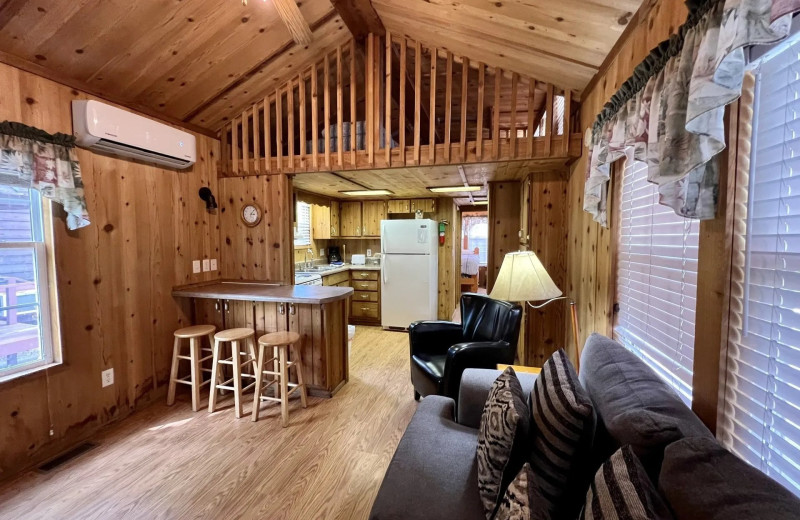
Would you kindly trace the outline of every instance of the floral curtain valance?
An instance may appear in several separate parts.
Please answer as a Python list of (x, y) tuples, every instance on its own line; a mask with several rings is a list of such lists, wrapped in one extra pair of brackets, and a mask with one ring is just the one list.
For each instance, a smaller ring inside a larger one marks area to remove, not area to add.
[(67, 225), (69, 229), (75, 229), (89, 225), (80, 167), (75, 147), (75, 140), (73, 136), (59, 133), (53, 134), (15, 122), (3, 121), (0, 125), (0, 185), (4, 185), (36, 189), (45, 197), (53, 200), (63, 206), (67, 214)]
[(660, 203), (689, 218), (710, 219), (716, 215), (718, 192), (717, 161), (711, 160), (725, 148), (724, 107), (739, 98), (745, 69), (744, 47), (772, 43), (787, 37), (791, 26), (791, 13), (800, 10), (800, 0), (695, 0), (687, 2), (690, 13), (686, 22), (677, 33), (654, 49), (604, 107), (593, 127), (585, 189), (584, 210), (592, 214), (595, 221), (607, 226), (607, 192), (611, 164), (628, 153), (636, 160), (646, 162), (649, 181), (658, 184)]

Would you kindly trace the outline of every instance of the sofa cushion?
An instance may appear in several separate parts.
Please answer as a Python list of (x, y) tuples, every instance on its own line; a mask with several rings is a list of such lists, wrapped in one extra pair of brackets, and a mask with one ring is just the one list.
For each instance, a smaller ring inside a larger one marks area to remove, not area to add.
[(719, 519), (757, 519), (784, 520), (800, 518), (800, 500), (784, 487), (728, 451), (712, 438), (696, 437), (683, 439), (666, 447), (660, 478), (660, 487), (678, 520), (700, 518), (712, 520)]
[(509, 486), (499, 504), (497, 512), (493, 520), (550, 520), (550, 516), (546, 508), (541, 507), (545, 500), (541, 494), (538, 481), (529, 464), (525, 463), (523, 467)]
[(532, 467), (540, 481), (540, 486), (552, 515), (563, 518), (574, 518), (578, 514), (593, 471), (586, 463), (590, 450), (594, 433), (595, 417), (591, 401), (581, 386), (576, 373), (564, 350), (560, 349), (545, 362), (535, 383), (531, 396), (531, 409), (533, 418), (531, 461)]
[(379, 490), (370, 515), (371, 520), (408, 520), (438, 518), (456, 518), (468, 520), (486, 520), (479, 495), (476, 458), (477, 430), (459, 425), (454, 422), (454, 400), (440, 396), (428, 396), (421, 401), (395, 452)]
[(594, 464), (598, 466), (622, 445), (630, 445), (642, 462), (652, 480), (657, 482), (664, 446), (687, 436), (704, 436), (712, 438), (712, 434), (666, 382), (662, 379), (639, 358), (617, 342), (599, 334), (591, 334), (582, 351), (580, 381), (591, 397), (597, 414), (598, 426), (593, 450)]
[(520, 384), (512, 367), (508, 367), (494, 382), (485, 404), (478, 432), (477, 459), (479, 492), (487, 518), (491, 519), (507, 487), (517, 474), (525, 461), (530, 427), (530, 416)]
[(664, 501), (649, 478), (640, 462), (629, 446), (625, 446), (613, 454), (598, 470), (587, 494), (585, 504), (580, 516), (581, 520), (623, 519), (632, 520), (666, 520), (672, 518)]

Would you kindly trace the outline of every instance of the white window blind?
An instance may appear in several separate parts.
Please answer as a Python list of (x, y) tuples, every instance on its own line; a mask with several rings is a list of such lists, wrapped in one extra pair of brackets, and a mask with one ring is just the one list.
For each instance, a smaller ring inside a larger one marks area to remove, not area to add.
[(297, 206), (296, 225), (294, 233), (294, 247), (311, 245), (311, 207), (308, 203), (302, 202), (297, 202)]
[(739, 241), (744, 241), (744, 251), (734, 250), (731, 313), (724, 398), (720, 418), (719, 438), (726, 447), (800, 496), (800, 45), (796, 38), (765, 56), (755, 69), (756, 79), (754, 95), (748, 199), (736, 220), (745, 222), (745, 228), (738, 232)]
[(618, 305), (614, 328), (614, 338), (636, 354), (672, 385), (687, 404), (691, 404), (695, 319), (695, 312), (699, 226), (698, 221), (680, 217), (669, 207), (658, 204), (657, 186), (647, 181), (647, 164), (629, 159), (623, 172), (618, 200), (618, 216), (616, 301)]

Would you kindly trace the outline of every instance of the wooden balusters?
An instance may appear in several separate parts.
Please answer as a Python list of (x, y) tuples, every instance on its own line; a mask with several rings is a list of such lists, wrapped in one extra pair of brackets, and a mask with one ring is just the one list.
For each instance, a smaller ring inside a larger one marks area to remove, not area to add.
[(479, 162), (482, 159), (483, 149), (482, 143), (483, 139), (483, 122), (485, 87), (485, 68), (483, 62), (478, 62), (478, 86), (477, 111), (477, 126), (476, 149), (476, 157)]
[(545, 156), (551, 156), (551, 149), (553, 129), (553, 118), (555, 110), (554, 101), (554, 89), (553, 85), (549, 84), (548, 83), (547, 87), (545, 111), (546, 109), (545, 131), (544, 152)]
[(509, 135), (510, 141), (510, 155), (513, 159), (517, 157), (517, 104), (518, 82), (518, 73), (512, 73), (512, 83), (511, 106), (511, 119), (509, 128), (510, 136)]
[(343, 86), (342, 82), (343, 78), (342, 72), (343, 60), (343, 53), (342, 46), (338, 46), (336, 54), (336, 69), (337, 91), (336, 89), (337, 98), (336, 102), (337, 106), (337, 135), (336, 139), (337, 149), (337, 161), (340, 168), (344, 165), (344, 145), (343, 122)]
[(354, 169), (356, 165), (357, 131), (357, 112), (356, 107), (357, 81), (355, 63), (356, 53), (354, 40), (351, 39), (349, 49), (350, 81), (350, 146), (351, 164)]
[(304, 74), (301, 73), (298, 80), (299, 121), (299, 132), (300, 140), (299, 144), (300, 152), (300, 165), (301, 169), (305, 169), (306, 165), (307, 146), (306, 145), (307, 138), (306, 117), (306, 98), (305, 79)]
[(422, 48), (420, 42), (415, 42), (415, 54), (414, 58), (415, 62), (414, 87), (415, 96), (414, 143), (413, 164), (417, 165), (420, 164), (420, 130), (421, 92), (422, 58)]
[(311, 86), (312, 108), (312, 129), (311, 133), (312, 147), (312, 164), (314, 169), (318, 169), (318, 157), (319, 151), (318, 147), (319, 127), (318, 82), (318, 75), (317, 64), (312, 65)]
[(437, 68), (437, 52), (436, 48), (430, 48), (430, 100), (429, 123), (429, 164), (435, 164), (436, 134), (436, 90)]
[(445, 126), (444, 135), (444, 142), (445, 146), (444, 151), (444, 161), (449, 164), (451, 154), (450, 145), (451, 141), (452, 111), (452, 84), (453, 62), (453, 56), (451, 52), (447, 50), (446, 61), (446, 72), (445, 95), (445, 117), (444, 122)]
[(462, 162), (466, 162), (467, 156), (467, 115), (469, 66), (469, 59), (465, 56), (462, 60), (462, 67), (461, 108), (460, 146), (461, 160)]
[(527, 123), (526, 134), (526, 157), (533, 157), (533, 137), (536, 128), (535, 123), (535, 117), (536, 113), (535, 106), (535, 100), (536, 82), (534, 79), (530, 79), (528, 83)]
[[(399, 144), (401, 163), (404, 167), (406, 164), (406, 155), (405, 151), (406, 145), (406, 89), (407, 61), (407, 42), (405, 38), (401, 38), (400, 43), (400, 53), (399, 86), (399, 107), (398, 112)], [(391, 62), (388, 66), (391, 68)]]
[(392, 45), (391, 34), (387, 31), (385, 41), (385, 57), (386, 61), (385, 74), (385, 79), (384, 83), (386, 88), (385, 103), (384, 141), (385, 149), (385, 156), (386, 166), (391, 166), (391, 153), (392, 123), (391, 119), (392, 111), (392, 68), (391, 64), (392, 56)]
[(324, 141), (325, 159), (324, 163), (326, 168), (330, 168), (331, 164), (331, 143), (330, 126), (331, 122), (330, 113), (330, 67), (328, 54), (324, 58), (323, 72), (324, 76), (323, 87), (324, 85), (324, 93), (323, 97), (324, 101), (324, 115), (323, 119), (324, 131)]

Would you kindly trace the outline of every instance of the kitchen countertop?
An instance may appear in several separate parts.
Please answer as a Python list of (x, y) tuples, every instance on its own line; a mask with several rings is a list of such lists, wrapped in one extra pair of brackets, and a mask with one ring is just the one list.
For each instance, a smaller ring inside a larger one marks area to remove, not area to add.
[(318, 274), (323, 277), (333, 274), (355, 270), (378, 271), (382, 270), (380, 265), (359, 265), (347, 264), (333, 269), (321, 271), (313, 270), (315, 271), (306, 271), (296, 267), (295, 270), (298, 273), (307, 273)]
[(250, 281), (218, 280), (214, 281), (197, 283), (173, 288), (172, 295), (179, 297), (233, 300), (275, 302), (306, 304), (324, 304), (346, 299), (353, 293), (353, 289), (348, 287), (342, 287), (311, 285), (282, 285), (274, 283)]

